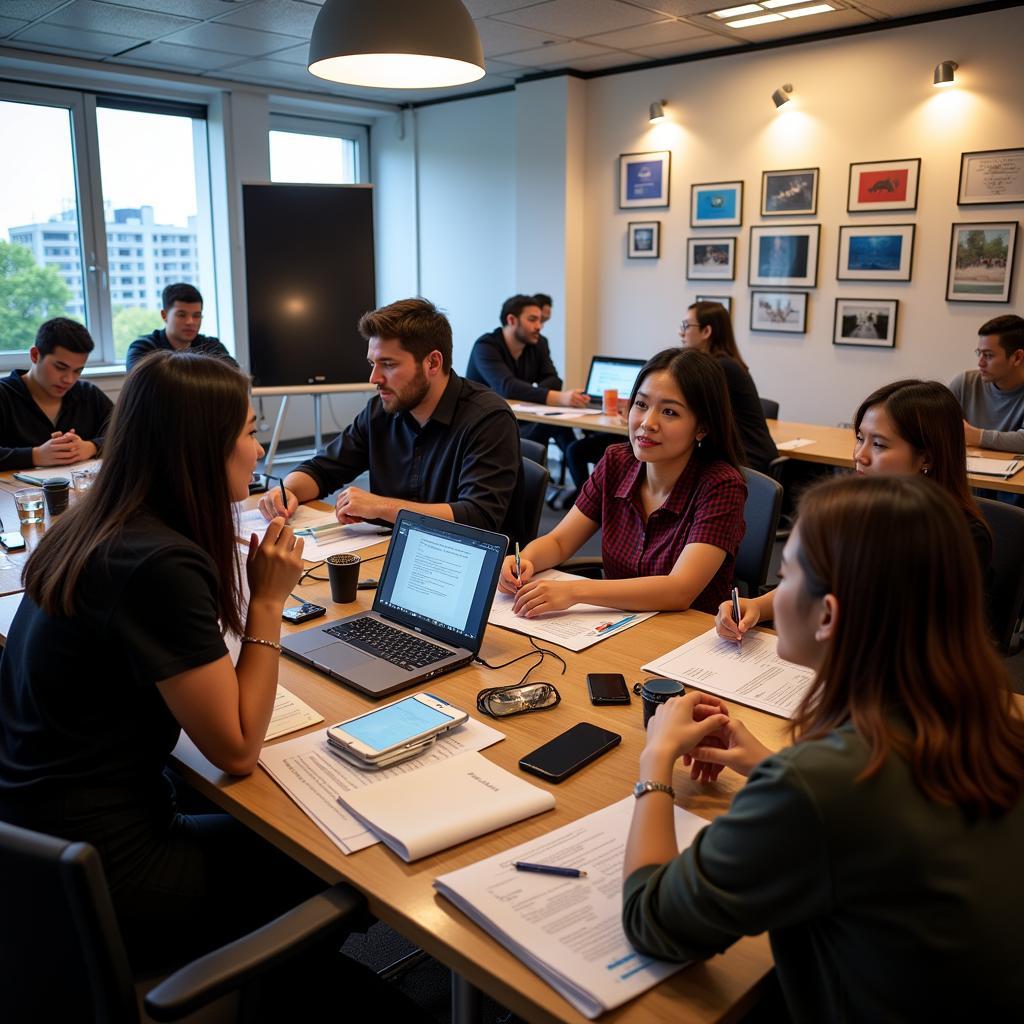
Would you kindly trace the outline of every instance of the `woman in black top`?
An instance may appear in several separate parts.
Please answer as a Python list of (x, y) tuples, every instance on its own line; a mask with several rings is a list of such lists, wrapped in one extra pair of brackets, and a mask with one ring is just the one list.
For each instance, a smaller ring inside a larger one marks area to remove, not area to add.
[(757, 389), (746, 365), (739, 353), (728, 311), (720, 303), (700, 301), (690, 306), (679, 332), (683, 346), (704, 351), (717, 358), (725, 373), (735, 421), (745, 453), (744, 464), (762, 473), (768, 473), (770, 462), (778, 457), (778, 452), (768, 430)]

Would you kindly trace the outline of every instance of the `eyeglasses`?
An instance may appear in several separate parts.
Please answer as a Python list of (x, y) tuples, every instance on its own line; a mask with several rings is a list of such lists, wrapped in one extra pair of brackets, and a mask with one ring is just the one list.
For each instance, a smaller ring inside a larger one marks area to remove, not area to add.
[(535, 711), (548, 710), (557, 706), (560, 701), (560, 694), (552, 684), (545, 681), (484, 689), (477, 694), (477, 709), (483, 714), (497, 718)]
[(699, 329), (701, 325), (699, 323), (683, 322), (680, 324), (680, 328), (684, 330), (688, 328), (697, 328)]

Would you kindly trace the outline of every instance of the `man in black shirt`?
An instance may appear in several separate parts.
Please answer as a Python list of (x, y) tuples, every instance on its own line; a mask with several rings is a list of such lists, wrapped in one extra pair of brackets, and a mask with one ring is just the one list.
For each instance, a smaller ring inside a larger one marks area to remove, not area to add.
[[(451, 326), (445, 316), (425, 299), (405, 299), (362, 316), (359, 331), (367, 339), (371, 381), (379, 390), (353, 422), (320, 453), (294, 470), (285, 479), (287, 507), (283, 507), (279, 488), (272, 489), (261, 499), (260, 508), (268, 519), (281, 514), (292, 515), (299, 504), (343, 488), (336, 501), (337, 518), (343, 524), (369, 520), (394, 522), (401, 508), (491, 530), (503, 529), (518, 537), (521, 514), (521, 458), (515, 419), (505, 402), (483, 387), (460, 377), (451, 370), (452, 344)], [(367, 469), (370, 475), (370, 490), (345, 485)]]
[(130, 370), (144, 355), (157, 350), (188, 350), (225, 359), (233, 365), (238, 365), (219, 340), (199, 333), (203, 315), (203, 300), (201, 294), (192, 284), (177, 283), (166, 286), (163, 290), (161, 316), (167, 326), (137, 339), (129, 346), (126, 358), (126, 369)]
[(97, 386), (78, 379), (95, 344), (83, 324), (59, 316), (40, 325), (29, 355), (32, 365), (28, 371), (16, 370), (0, 381), (0, 471), (66, 465), (90, 459), (98, 454), (113, 405), (109, 397)]

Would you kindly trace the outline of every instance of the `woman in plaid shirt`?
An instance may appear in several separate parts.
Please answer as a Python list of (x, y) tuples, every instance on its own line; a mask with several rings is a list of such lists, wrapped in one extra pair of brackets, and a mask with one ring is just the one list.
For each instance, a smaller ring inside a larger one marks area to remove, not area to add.
[[(747, 490), (739, 468), (739, 446), (723, 371), (714, 358), (696, 350), (670, 348), (651, 358), (639, 374), (629, 403), (629, 443), (610, 446), (581, 490), (575, 505), (552, 532), (533, 541), (521, 553), (521, 575), (517, 579), (514, 556), (504, 562), (499, 588), (516, 595), (515, 612), (527, 618), (585, 603), (638, 611), (697, 609), (713, 613), (730, 589), (735, 556), (744, 533), (743, 509)], [(598, 529), (602, 529), (603, 579), (563, 581), (540, 579), (536, 575), (570, 558)]]

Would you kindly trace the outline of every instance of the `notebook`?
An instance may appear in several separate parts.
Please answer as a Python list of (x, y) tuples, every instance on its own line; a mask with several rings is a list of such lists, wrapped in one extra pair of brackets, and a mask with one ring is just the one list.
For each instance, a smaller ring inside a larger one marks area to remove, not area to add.
[(282, 649), (289, 655), (366, 694), (380, 697), (411, 687), (470, 663), (479, 651), (508, 541), (503, 535), (403, 510), (397, 519), (372, 609), (282, 637)]
[(593, 356), (585, 390), (592, 406), (601, 406), (603, 402), (603, 392), (607, 389), (616, 389), (622, 399), (630, 395), (640, 368), (645, 364), (645, 360), (605, 356)]

